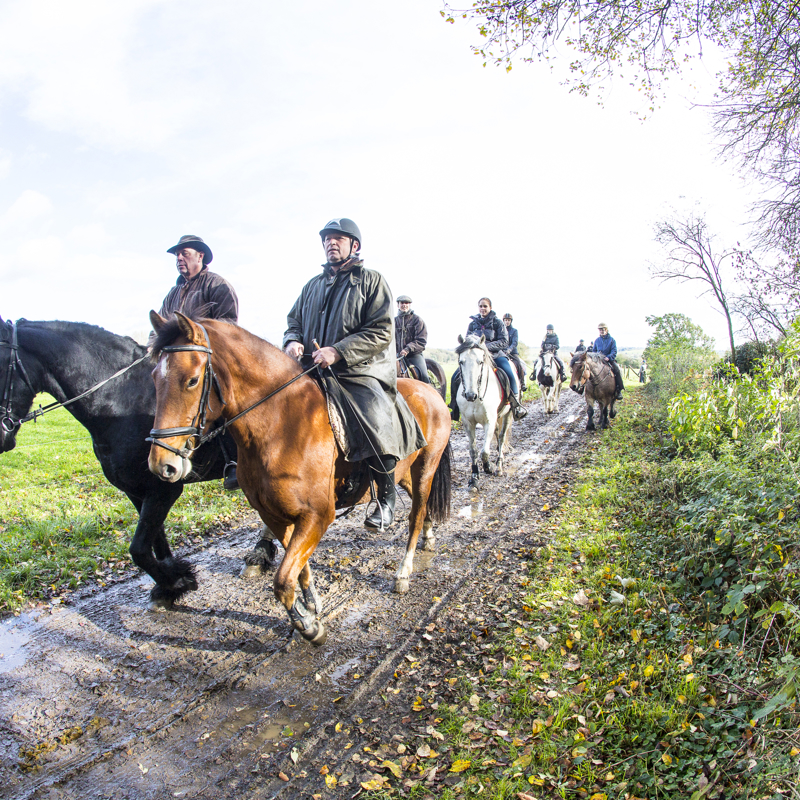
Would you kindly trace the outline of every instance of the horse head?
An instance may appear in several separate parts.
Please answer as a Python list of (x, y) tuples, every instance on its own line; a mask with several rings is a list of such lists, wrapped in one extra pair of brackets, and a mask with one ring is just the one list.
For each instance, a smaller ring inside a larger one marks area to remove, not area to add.
[(571, 373), (570, 384), (570, 388), (577, 393), (582, 394), (590, 374), (590, 367), (587, 356), (587, 351), (576, 354), (571, 354), (570, 369)]
[(210, 401), (213, 387), (220, 393), (211, 362), (212, 351), (206, 330), (203, 326), (178, 312), (168, 321), (152, 310), (150, 317), (156, 336), (150, 356), (155, 363), (152, 373), (156, 391), (156, 411), (150, 439), (151, 447), (148, 463), (150, 470), (165, 481), (174, 482), (186, 479), (192, 470), (192, 455), (201, 442), (201, 438), (221, 414), (223, 402), (213, 405)]
[(456, 353), (459, 357), (459, 366), (461, 370), (463, 393), (468, 402), (473, 402), (479, 397), (481, 387), (484, 383), (484, 375), (487, 365), (491, 366), (491, 356), (485, 345), (485, 335), (478, 336), (471, 334), (465, 338), (459, 335), (458, 339), (459, 345), (456, 349)]
[(16, 445), (16, 435), (23, 418), (31, 407), (36, 393), (31, 383), (26, 369), (20, 358), (15, 323), (10, 320), (6, 321), (0, 316), (0, 452), (12, 451)]

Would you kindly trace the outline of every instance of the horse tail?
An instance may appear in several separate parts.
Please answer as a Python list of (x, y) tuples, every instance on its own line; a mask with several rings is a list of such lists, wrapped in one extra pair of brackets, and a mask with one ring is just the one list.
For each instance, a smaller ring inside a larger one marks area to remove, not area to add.
[(449, 439), (440, 459), (432, 480), (427, 506), (427, 513), (433, 523), (440, 523), (445, 521), (450, 517), (452, 484), (451, 477), (451, 471), (452, 451)]

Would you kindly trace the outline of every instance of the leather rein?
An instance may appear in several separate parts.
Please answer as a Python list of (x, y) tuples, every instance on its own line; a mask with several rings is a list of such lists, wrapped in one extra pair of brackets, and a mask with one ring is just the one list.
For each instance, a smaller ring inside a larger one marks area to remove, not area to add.
[(0, 411), (0, 427), (7, 433), (11, 433), (25, 423), (36, 419), (46, 413), (71, 404), (93, 393), (112, 380), (120, 376), (146, 359), (149, 354), (143, 356), (106, 379), (96, 384), (88, 390), (73, 398), (62, 402), (56, 401), (47, 405), (31, 411), (23, 417), (15, 419), (12, 413), (12, 403), (14, 374), (18, 369), (24, 381), (34, 396), (37, 394), (20, 358), (16, 324), (10, 320), (6, 323), (10, 329), (9, 341), (0, 341), (0, 347), (9, 347), (9, 362)]
[[(236, 421), (293, 383), (316, 369), (316, 364), (297, 375), (245, 409), (234, 417), (219, 424), (207, 433), (202, 433), (205, 427), (211, 389), (213, 387), (222, 405), (227, 405), (222, 396), (220, 385), (213, 368), (211, 358), (213, 354), (207, 332), (203, 326), (194, 322), (203, 332), (207, 346), (187, 344), (162, 347), (160, 353), (191, 352), (206, 353), (206, 363), (204, 371), (203, 384), (197, 412), (194, 417), (190, 426), (160, 429), (152, 429), (146, 440), (187, 460), (194, 451), (207, 442), (220, 435)], [(175, 436), (188, 436), (183, 448), (178, 449), (161, 440)]]

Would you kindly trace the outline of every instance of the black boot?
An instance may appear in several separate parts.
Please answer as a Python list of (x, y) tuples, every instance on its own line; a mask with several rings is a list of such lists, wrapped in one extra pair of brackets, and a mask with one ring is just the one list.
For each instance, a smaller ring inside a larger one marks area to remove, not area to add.
[(237, 476), (237, 466), (236, 462), (230, 462), (225, 465), (223, 479), (223, 488), (227, 491), (234, 491), (240, 489)]
[(512, 392), (509, 396), (509, 400), (512, 410), (512, 414), (516, 422), (527, 416), (528, 411), (521, 404), (516, 395)]
[(377, 501), (375, 511), (365, 519), (365, 526), (382, 530), (391, 525), (393, 521), (396, 501), (395, 470), (397, 459), (393, 456), (382, 456), (379, 460), (373, 457), (368, 461), (373, 473), (373, 477), (377, 486)]

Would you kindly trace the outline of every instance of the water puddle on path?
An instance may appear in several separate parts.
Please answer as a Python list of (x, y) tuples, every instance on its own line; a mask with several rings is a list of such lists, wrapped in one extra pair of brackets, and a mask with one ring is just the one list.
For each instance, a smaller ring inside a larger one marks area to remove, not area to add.
[(33, 620), (24, 615), (19, 617), (10, 619), (0, 623), (0, 673), (7, 672), (20, 667), (27, 659), (26, 646), (32, 637)]
[(484, 504), (483, 499), (478, 499), (470, 504), (461, 508), (458, 512), (458, 516), (462, 518), (474, 518), (478, 516), (483, 512)]

